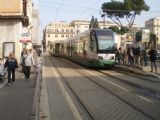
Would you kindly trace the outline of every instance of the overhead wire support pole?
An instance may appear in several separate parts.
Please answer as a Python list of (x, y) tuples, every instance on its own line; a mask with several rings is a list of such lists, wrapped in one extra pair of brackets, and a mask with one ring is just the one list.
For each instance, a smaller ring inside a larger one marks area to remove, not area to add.
[(100, 16), (103, 17), (103, 29), (105, 29), (105, 17), (106, 13), (105, 15), (104, 13)]

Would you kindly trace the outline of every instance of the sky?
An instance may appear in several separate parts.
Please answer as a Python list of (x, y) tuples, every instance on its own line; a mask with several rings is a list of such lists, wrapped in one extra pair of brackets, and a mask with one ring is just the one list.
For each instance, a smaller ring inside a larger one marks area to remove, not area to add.
[[(39, 9), (40, 21), (40, 25), (42, 29), (48, 24), (54, 21), (65, 21), (70, 22), (73, 20), (79, 19), (80, 20), (91, 20), (92, 15), (93, 16), (99, 20), (97, 21), (103, 21), (103, 19), (101, 16), (102, 12), (101, 11), (101, 5), (105, 2), (109, 2), (112, 0), (33, 0), (34, 2), (34, 6)], [(135, 23), (136, 24), (141, 27), (144, 27), (144, 22), (149, 19), (152, 18), (156, 17), (160, 17), (160, 8), (159, 3), (160, 5), (160, 0), (145, 0), (146, 3), (149, 7), (150, 5), (150, 10), (147, 12), (142, 12), (140, 16), (136, 16)], [(112, 21), (108, 18), (106, 18), (106, 21)], [(123, 0), (118, 0), (121, 1)]]

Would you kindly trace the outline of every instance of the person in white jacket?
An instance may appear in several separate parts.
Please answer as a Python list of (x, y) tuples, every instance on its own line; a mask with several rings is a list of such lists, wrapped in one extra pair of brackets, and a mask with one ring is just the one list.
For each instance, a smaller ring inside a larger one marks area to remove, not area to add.
[(23, 70), (23, 72), (25, 76), (25, 80), (29, 80), (30, 76), (30, 72), (32, 64), (35, 68), (35, 62), (32, 54), (31, 54), (29, 49), (27, 49), (26, 48), (25, 53), (22, 58)]

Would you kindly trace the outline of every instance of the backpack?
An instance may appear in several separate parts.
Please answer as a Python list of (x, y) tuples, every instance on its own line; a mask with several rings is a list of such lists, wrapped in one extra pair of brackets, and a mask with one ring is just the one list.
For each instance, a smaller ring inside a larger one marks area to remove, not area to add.
[(12, 70), (16, 68), (18, 68), (17, 62), (16, 59), (12, 59), (10, 60), (6, 60), (8, 61), (7, 65), (8, 64), (7, 66), (8, 70)]

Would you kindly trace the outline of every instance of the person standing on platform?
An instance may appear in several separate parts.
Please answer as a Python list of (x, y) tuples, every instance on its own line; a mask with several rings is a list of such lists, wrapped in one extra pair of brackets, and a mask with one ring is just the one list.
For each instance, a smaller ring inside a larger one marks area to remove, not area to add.
[(154, 63), (155, 71), (156, 72), (157, 72), (156, 59), (157, 61), (156, 57), (157, 59), (157, 52), (152, 46), (150, 50), (148, 53), (150, 55), (151, 67), (151, 71), (149, 72), (153, 72), (153, 65)]
[(13, 84), (15, 81), (15, 69), (18, 68), (18, 64), (17, 60), (14, 56), (14, 53), (12, 52), (8, 54), (10, 55), (9, 56), (5, 62), (4, 67), (5, 68), (7, 68), (8, 74), (8, 84), (10, 87), (11, 83)]
[(23, 72), (25, 76), (25, 80), (29, 80), (30, 76), (30, 72), (32, 64), (35, 68), (35, 62), (33, 56), (28, 48), (27, 50), (26, 48), (25, 54), (23, 56), (22, 61), (23, 63), (21, 64), (24, 64)]

